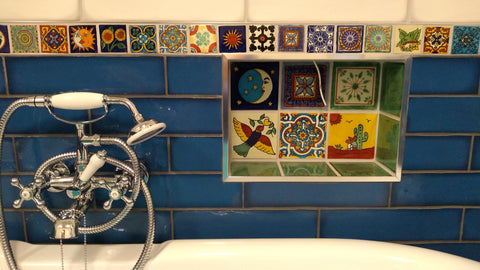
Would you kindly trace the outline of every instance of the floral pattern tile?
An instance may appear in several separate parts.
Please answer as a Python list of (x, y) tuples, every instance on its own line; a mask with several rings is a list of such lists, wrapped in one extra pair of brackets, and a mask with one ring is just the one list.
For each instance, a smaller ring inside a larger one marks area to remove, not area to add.
[(365, 42), (365, 52), (373, 52), (388, 53), (391, 51), (392, 29), (392, 25), (369, 25), (366, 27)]
[(159, 49), (160, 53), (187, 53), (187, 47), (188, 43), (187, 36), (187, 25), (159, 25)]
[(225, 53), (233, 53), (246, 52), (246, 30), (245, 26), (219, 26), (219, 46), (220, 52)]
[(337, 53), (358, 53), (362, 52), (363, 40), (364, 25), (338, 25), (337, 28)]
[(10, 51), (10, 45), (9, 38), (8, 27), (5, 25), (0, 25), (0, 53), (9, 53)]
[(276, 37), (276, 25), (250, 25), (248, 30), (249, 40), (249, 52), (274, 52), (276, 48), (275, 49)]
[(447, 54), (449, 49), (450, 27), (431, 27), (427, 26), (425, 29), (424, 46), (423, 51), (424, 53), (441, 54)]
[(130, 51), (133, 53), (155, 53), (157, 49), (157, 42), (156, 25), (130, 25), (129, 29), (130, 37)]
[(422, 31), (423, 27), (419, 25), (401, 25), (395, 27), (395, 31), (394, 35), (396, 40), (394, 50), (395, 53), (408, 53), (410, 54), (421, 53), (422, 37)]
[(479, 50), (480, 34), (480, 26), (454, 26), (452, 42), (452, 46), (451, 53), (454, 54), (477, 54)]
[(218, 51), (217, 46), (217, 35), (216, 26), (212, 25), (194, 25), (189, 27), (190, 35), (190, 52), (195, 53), (213, 53)]
[(286, 25), (280, 25), (279, 28), (279, 43), (278, 50), (281, 52), (300, 52), (304, 51), (304, 26)]
[(280, 113), (280, 126), (279, 149), (279, 158), (325, 158), (325, 149), (327, 118), (327, 114), (309, 113)]
[(296, 64), (285, 64), (284, 68), (283, 103), (283, 107), (326, 107), (319, 92), (321, 91), (325, 99), (326, 84), (327, 64), (317, 64), (320, 72), (321, 78), (318, 77), (318, 73), (316, 68), (313, 64), (300, 63)]
[(96, 25), (73, 25), (69, 27), (70, 49), (71, 53), (97, 53), (98, 49), (97, 48), (97, 38)]
[(109, 53), (112, 52), (127, 52), (127, 40), (126, 25), (99, 25), (100, 41), (101, 52)]
[(37, 38), (38, 38), (37, 27), (34, 25), (14, 25), (10, 26), (12, 42), (12, 53), (38, 53), (39, 51), (38, 43)]
[(307, 42), (307, 53), (333, 53), (334, 39), (334, 35), (335, 25), (308, 25)]
[(46, 53), (68, 53), (68, 33), (67, 26), (63, 25), (39, 25), (40, 32), (41, 44), (41, 52)]

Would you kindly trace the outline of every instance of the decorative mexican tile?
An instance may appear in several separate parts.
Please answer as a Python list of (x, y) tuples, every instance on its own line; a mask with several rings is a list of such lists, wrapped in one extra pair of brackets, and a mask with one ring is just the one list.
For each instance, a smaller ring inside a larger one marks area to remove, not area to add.
[(396, 170), (396, 162), (398, 149), (399, 137), (399, 121), (395, 120), (384, 115), (380, 114), (379, 119), (378, 135), (377, 142), (376, 159), (381, 163), (391, 170), (395, 172)]
[(101, 46), (101, 52), (127, 52), (127, 42), (126, 25), (99, 25), (99, 29), (101, 40), (100, 42)]
[(281, 166), (285, 176), (336, 176), (336, 175), (325, 162), (281, 162)]
[(284, 64), (283, 107), (326, 107), (320, 94), (321, 90), (325, 100), (327, 65), (325, 64), (318, 65), (319, 71), (322, 77), (319, 79), (316, 67), (311, 64), (300, 63), (296, 64)]
[(249, 25), (249, 42), (250, 40), (249, 51), (252, 52), (275, 52), (275, 43), (276, 39), (275, 34), (275, 25)]
[(277, 153), (278, 137), (277, 132), (278, 114), (274, 113), (264, 113), (256, 111), (250, 112), (239, 112), (233, 113), (230, 122), (231, 127), (230, 130), (230, 150), (232, 158), (267, 158), (269, 159), (276, 158)]
[(34, 25), (12, 25), (10, 26), (12, 41), (13, 53), (39, 53), (37, 38), (37, 27)]
[(395, 27), (395, 34), (394, 34), (396, 42), (395, 44), (394, 51), (396, 53), (411, 53), (409, 54), (417, 53), (421, 53), (422, 31), (423, 26), (415, 25), (401, 25)]
[(288, 51), (293, 52), (302, 52), (304, 49), (304, 26), (284, 25), (279, 27), (279, 45), (278, 50), (282, 52)]
[(332, 166), (343, 176), (390, 176), (390, 174), (382, 169), (376, 164), (372, 162), (331, 162)]
[(70, 45), (70, 53), (97, 53), (97, 40), (96, 25), (74, 25), (69, 27)]
[(334, 39), (334, 29), (335, 29), (334, 25), (308, 25), (307, 48), (307, 53), (333, 53)]
[(364, 25), (338, 25), (337, 28), (337, 53), (358, 53), (362, 52)]
[(375, 147), (377, 120), (377, 114), (341, 114), (331, 113), (329, 120), (328, 158), (345, 158), (366, 159), (370, 159), (374, 158), (375, 151)]
[(0, 53), (9, 53), (10, 51), (9, 35), (8, 31), (8, 27), (5, 25), (0, 25)]
[(130, 33), (130, 51), (133, 53), (155, 53), (157, 49), (156, 30), (156, 26), (152, 25), (130, 25), (129, 31)]
[(159, 47), (160, 53), (187, 53), (187, 25), (159, 25)]
[(387, 53), (391, 51), (392, 26), (388, 25), (369, 25), (366, 27), (365, 42), (365, 52), (376, 52)]
[(190, 33), (190, 52), (195, 53), (208, 53), (217, 52), (216, 27), (213, 25), (194, 25), (189, 27)]
[(280, 171), (276, 162), (232, 162), (231, 165), (232, 176), (279, 176), (281, 175)]
[(450, 33), (450, 27), (430, 27), (426, 26), (425, 29), (424, 48), (423, 53), (445, 54), (449, 53), (448, 52), (448, 48)]
[(309, 113), (280, 113), (280, 126), (279, 151), (279, 157), (282, 158), (286, 157), (293, 158), (325, 158), (325, 150), (327, 114)]
[(377, 63), (364, 62), (352, 63), (338, 62), (334, 64), (332, 87), (332, 96), (331, 109), (376, 109), (377, 105), (378, 88), (379, 80), (379, 64)]
[(219, 43), (220, 52), (229, 53), (246, 52), (246, 30), (245, 26), (219, 26)]
[(68, 37), (67, 26), (57, 25), (40, 25), (41, 48), (41, 52), (46, 53), (68, 53)]
[(404, 75), (405, 67), (404, 63), (384, 62), (382, 69), (382, 92), (380, 96), (380, 110), (400, 117), (402, 102), (404, 83)]
[(480, 26), (454, 26), (451, 54), (477, 54), (479, 50), (480, 30)]
[(279, 62), (232, 62), (230, 68), (230, 86), (231, 108), (233, 110), (276, 110), (278, 106), (279, 69)]

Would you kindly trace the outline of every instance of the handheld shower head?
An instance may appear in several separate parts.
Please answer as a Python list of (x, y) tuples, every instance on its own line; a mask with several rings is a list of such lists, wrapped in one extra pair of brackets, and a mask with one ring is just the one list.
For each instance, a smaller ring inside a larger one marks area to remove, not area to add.
[(159, 123), (156, 121), (152, 119), (153, 120), (149, 120), (140, 122), (133, 127), (130, 131), (130, 132), (128, 136), (127, 143), (129, 145), (134, 145), (140, 143), (153, 137), (161, 132), (165, 129), (166, 125), (163, 123)]

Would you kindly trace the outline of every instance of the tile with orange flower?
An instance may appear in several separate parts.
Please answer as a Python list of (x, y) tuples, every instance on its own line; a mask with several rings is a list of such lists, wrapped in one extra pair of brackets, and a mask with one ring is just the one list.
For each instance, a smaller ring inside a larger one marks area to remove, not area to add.
[(126, 25), (99, 25), (100, 41), (101, 52), (107, 52), (105, 53), (114, 52), (127, 52)]
[(97, 48), (97, 36), (96, 25), (69, 25), (70, 49), (71, 53), (96, 53), (98, 49)]
[(67, 36), (68, 36), (67, 26), (63, 25), (40, 25), (41, 49), (41, 53), (68, 53), (68, 40)]
[(220, 39), (219, 42), (219, 46), (220, 52), (225, 53), (229, 53), (246, 52), (246, 30), (245, 26), (219, 26), (219, 35)]

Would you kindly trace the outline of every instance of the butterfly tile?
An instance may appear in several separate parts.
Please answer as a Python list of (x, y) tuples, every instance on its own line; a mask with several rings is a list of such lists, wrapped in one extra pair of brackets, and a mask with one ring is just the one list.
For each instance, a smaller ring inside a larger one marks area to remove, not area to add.
[(316, 68), (313, 64), (299, 63), (292, 63), (290, 64), (284, 64), (284, 68), (283, 72), (284, 76), (283, 85), (283, 107), (306, 107), (311, 108), (326, 107), (326, 104), (324, 104), (320, 92), (321, 90), (325, 100), (325, 92), (327, 81), (327, 64), (317, 64), (321, 77), (320, 79)]
[(327, 114), (311, 113), (280, 113), (280, 125), (279, 148), (279, 158), (324, 158), (325, 154)]
[(364, 27), (363, 25), (338, 25), (337, 28), (337, 53), (358, 53), (362, 52), (363, 41)]
[(127, 40), (126, 25), (99, 25), (100, 40), (100, 44), (101, 52), (109, 53), (114, 52), (127, 52)]
[(10, 28), (12, 40), (12, 53), (39, 53), (38, 40), (37, 42), (38, 36), (37, 27), (34, 25), (11, 25)]
[(307, 53), (333, 53), (334, 39), (334, 35), (335, 25), (308, 25), (307, 42)]
[(365, 40), (365, 52), (372, 52), (389, 53), (391, 50), (392, 30), (392, 26), (388, 25), (369, 25), (366, 27)]
[(275, 52), (276, 34), (276, 25), (251, 25), (248, 27), (249, 47), (249, 52)]
[(41, 46), (41, 53), (68, 53), (68, 33), (67, 26), (63, 25), (40, 25), (39, 28), (40, 32)]
[(449, 43), (451, 27), (431, 27), (427, 26), (425, 29), (424, 45), (423, 50), (424, 53), (441, 54), (447, 54), (449, 49)]
[(190, 53), (213, 53), (218, 51), (217, 44), (217, 33), (216, 26), (212, 25), (189, 25), (190, 37)]
[(246, 30), (245, 26), (219, 26), (219, 46), (220, 52), (225, 53), (235, 53), (246, 52)]
[(70, 53), (97, 53), (97, 41), (98, 39), (97, 34), (96, 25), (71, 25), (69, 27), (70, 49)]
[(10, 47), (9, 36), (8, 27), (5, 25), (0, 25), (0, 53), (9, 53), (10, 51)]
[(454, 26), (452, 44), (451, 54), (477, 54), (479, 50), (480, 32), (480, 26)]
[(410, 54), (421, 53), (422, 43), (423, 38), (422, 37), (422, 32), (423, 27), (419, 25), (400, 25), (395, 27), (394, 34), (395, 40), (394, 53), (406, 53)]
[(304, 26), (286, 25), (280, 25), (279, 28), (279, 42), (278, 51), (283, 52), (300, 52), (304, 51)]
[(159, 49), (160, 53), (187, 53), (188, 42), (187, 35), (187, 25), (159, 25)]
[(130, 25), (129, 28), (130, 40), (129, 38), (130, 46), (130, 52), (135, 53), (155, 53), (157, 50), (157, 33), (155, 25)]

